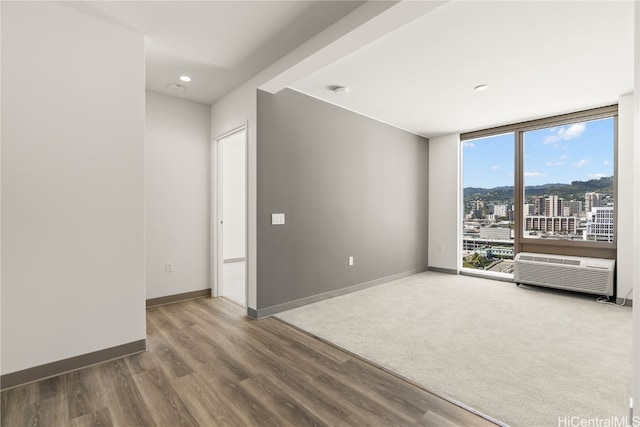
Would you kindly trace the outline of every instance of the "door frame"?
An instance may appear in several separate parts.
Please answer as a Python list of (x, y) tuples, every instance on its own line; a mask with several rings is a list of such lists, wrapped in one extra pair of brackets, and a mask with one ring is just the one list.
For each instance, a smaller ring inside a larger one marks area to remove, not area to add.
[(249, 262), (248, 243), (248, 204), (248, 124), (244, 123), (212, 139), (210, 168), (211, 172), (211, 196), (210, 245), (211, 254), (210, 271), (212, 297), (221, 297), (223, 282), (222, 274), (224, 267), (223, 247), (224, 237), (223, 227), (221, 227), (223, 203), (222, 194), (223, 177), (222, 170), (223, 157), (221, 153), (220, 146), (223, 140), (244, 131), (245, 167), (245, 186), (244, 191), (245, 207), (245, 306), (248, 306), (248, 266)]

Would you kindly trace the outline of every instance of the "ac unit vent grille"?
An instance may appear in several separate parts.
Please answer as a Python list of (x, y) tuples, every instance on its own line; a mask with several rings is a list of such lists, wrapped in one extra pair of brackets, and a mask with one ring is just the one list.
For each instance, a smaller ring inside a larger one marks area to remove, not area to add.
[(516, 256), (515, 262), (514, 279), (517, 283), (530, 284), (604, 295), (613, 295), (613, 274), (615, 261), (611, 260), (575, 257), (563, 257), (521, 253)]
[(524, 255), (520, 257), (520, 260), (525, 261), (531, 261), (543, 263), (551, 263), (569, 265), (577, 266), (581, 265), (581, 261), (579, 260), (562, 258), (542, 257)]

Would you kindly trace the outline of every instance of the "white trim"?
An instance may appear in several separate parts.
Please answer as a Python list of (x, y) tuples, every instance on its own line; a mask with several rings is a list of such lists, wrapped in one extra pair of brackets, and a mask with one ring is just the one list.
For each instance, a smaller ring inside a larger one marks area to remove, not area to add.
[(513, 274), (484, 270), (469, 268), (462, 267), (459, 272), (460, 275), (464, 275), (469, 276), (481, 278), (490, 279), (509, 282), (514, 282), (514, 278)]
[(347, 287), (325, 292), (295, 300), (256, 310), (255, 311), (255, 319), (261, 319), (288, 310), (313, 303), (362, 290), (385, 283), (429, 271), (427, 267), (422, 267), (404, 272), (368, 281), (353, 285)]
[[(211, 152), (211, 211), (210, 234), (210, 245), (212, 256), (210, 263), (210, 268), (212, 297), (217, 297), (221, 296), (222, 290), (221, 286), (224, 260), (222, 247), (223, 243), (223, 229), (220, 227), (222, 204), (220, 189), (222, 185), (222, 169), (221, 165), (222, 157), (220, 154), (220, 144), (223, 140), (244, 131), (245, 165), (245, 248), (249, 247), (248, 246), (247, 227), (248, 201), (248, 123), (245, 123), (212, 139)], [(247, 284), (248, 274), (248, 264), (249, 252), (245, 249), (245, 256), (247, 261), (245, 265), (245, 305), (247, 304), (248, 298), (248, 288)]]

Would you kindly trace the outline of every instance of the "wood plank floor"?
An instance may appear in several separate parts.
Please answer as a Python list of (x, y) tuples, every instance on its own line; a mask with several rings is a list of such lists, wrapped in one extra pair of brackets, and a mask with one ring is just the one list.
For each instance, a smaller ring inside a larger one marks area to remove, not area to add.
[(1, 394), (2, 426), (348, 426), (493, 426), (493, 424), (344, 352), (272, 318), (256, 321), (248, 320), (239, 307), (223, 299), (204, 298), (149, 309), (147, 313), (148, 351), (5, 391)]

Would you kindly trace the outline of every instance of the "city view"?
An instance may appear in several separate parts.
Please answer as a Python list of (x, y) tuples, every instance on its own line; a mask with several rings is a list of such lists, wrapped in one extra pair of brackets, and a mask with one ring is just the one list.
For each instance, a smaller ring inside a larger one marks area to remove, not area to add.
[(517, 210), (514, 204), (514, 133), (463, 142), (463, 200), (464, 206), (462, 248), (462, 267), (509, 274), (513, 273), (514, 239), (519, 230), (515, 229), (515, 215), (522, 215), (522, 234), (523, 238), (578, 241), (614, 242), (614, 184), (613, 167), (614, 145), (613, 118), (592, 121), (525, 132), (523, 144), (523, 205)]

